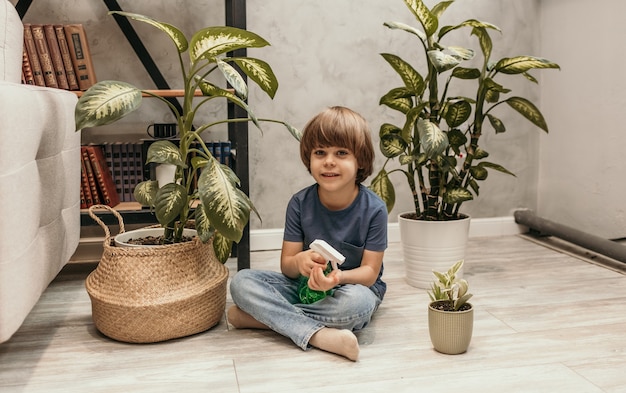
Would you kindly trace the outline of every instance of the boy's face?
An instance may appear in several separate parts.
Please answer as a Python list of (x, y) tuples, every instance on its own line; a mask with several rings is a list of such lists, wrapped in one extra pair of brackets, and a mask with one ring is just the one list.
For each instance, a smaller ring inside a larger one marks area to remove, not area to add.
[(310, 161), (310, 172), (320, 187), (326, 191), (333, 191), (354, 190), (358, 167), (358, 162), (353, 152), (346, 148), (338, 147), (320, 147), (312, 150)]

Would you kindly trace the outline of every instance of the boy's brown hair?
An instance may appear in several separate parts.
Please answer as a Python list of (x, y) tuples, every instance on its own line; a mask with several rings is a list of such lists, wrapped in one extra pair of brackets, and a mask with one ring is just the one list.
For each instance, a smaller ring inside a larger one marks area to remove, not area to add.
[(369, 128), (366, 120), (359, 114), (347, 108), (339, 106), (333, 106), (321, 112), (310, 120), (304, 128), (300, 143), (300, 153), (302, 161), (310, 173), (310, 159), (312, 151), (317, 148), (334, 146), (348, 149), (355, 155), (358, 165), (356, 180), (357, 185), (362, 182), (373, 172), (374, 151)]

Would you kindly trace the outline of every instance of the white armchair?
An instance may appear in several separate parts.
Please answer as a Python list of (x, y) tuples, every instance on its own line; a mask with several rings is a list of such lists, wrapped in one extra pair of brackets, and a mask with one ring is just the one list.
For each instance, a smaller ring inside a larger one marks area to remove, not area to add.
[(21, 84), (23, 25), (13, 5), (7, 0), (0, 0), (0, 343), (9, 339), (20, 326), (45, 289), (71, 257), (80, 241), (80, 133), (74, 132), (75, 124), (73, 114), (77, 99), (75, 94), (62, 90)]

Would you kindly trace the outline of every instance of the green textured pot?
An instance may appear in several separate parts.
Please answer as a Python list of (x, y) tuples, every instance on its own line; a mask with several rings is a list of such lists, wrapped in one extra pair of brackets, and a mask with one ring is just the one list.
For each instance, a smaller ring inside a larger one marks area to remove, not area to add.
[(473, 331), (473, 307), (470, 303), (470, 309), (463, 311), (442, 311), (435, 308), (432, 305), (443, 301), (438, 301), (430, 303), (428, 310), (429, 332), (432, 343), (436, 351), (446, 354), (460, 354), (466, 352), (470, 343)]

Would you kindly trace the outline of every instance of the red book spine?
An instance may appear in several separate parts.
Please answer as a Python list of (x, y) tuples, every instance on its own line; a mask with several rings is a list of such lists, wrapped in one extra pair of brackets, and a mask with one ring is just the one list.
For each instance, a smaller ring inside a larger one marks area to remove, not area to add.
[(83, 158), (83, 162), (84, 162), (88, 180), (89, 187), (91, 192), (92, 200), (92, 204), (99, 204), (101, 203), (95, 176), (88, 153), (87, 146), (82, 146), (81, 151)]
[(102, 203), (113, 207), (119, 204), (120, 202), (116, 189), (116, 186), (107, 165), (102, 148), (100, 146), (92, 145), (88, 145), (87, 149), (91, 163), (92, 168), (102, 197)]

